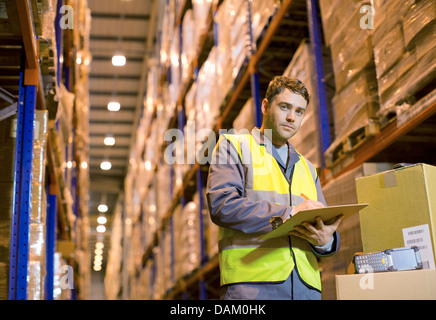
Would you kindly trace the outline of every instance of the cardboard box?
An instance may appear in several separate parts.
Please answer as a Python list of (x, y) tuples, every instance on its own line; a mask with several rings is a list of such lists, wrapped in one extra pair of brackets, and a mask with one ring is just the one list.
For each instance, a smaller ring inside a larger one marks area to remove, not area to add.
[[(322, 287), (322, 300), (336, 300), (335, 280), (335, 276), (341, 274), (347, 274), (347, 270), (351, 260), (355, 252), (362, 252), (362, 245), (359, 213), (356, 214), (341, 222), (337, 230), (341, 238), (341, 247), (339, 251), (331, 256), (320, 259), (319, 263), (321, 271)], [(328, 205), (352, 204), (357, 203), (356, 185), (355, 179), (391, 169), (393, 164), (391, 163), (371, 163), (367, 162), (356, 168), (330, 181), (322, 187), (323, 194)]]
[(359, 203), (370, 203), (368, 207), (360, 211), (360, 217), (363, 251), (368, 252), (380, 251), (391, 248), (396, 248), (417, 245), (420, 251), (425, 268), (434, 268), (436, 229), (436, 167), (424, 164), (417, 164), (406, 167), (356, 179), (356, 190)]
[(338, 300), (432, 300), (436, 299), (436, 270), (418, 270), (416, 271), (407, 271), (346, 275), (336, 275), (336, 291)]

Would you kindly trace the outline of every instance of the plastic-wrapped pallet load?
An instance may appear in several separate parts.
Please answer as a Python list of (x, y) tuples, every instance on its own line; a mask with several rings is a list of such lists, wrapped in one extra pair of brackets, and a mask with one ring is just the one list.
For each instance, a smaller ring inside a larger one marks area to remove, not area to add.
[(153, 184), (148, 191), (145, 199), (143, 204), (142, 227), (143, 228), (142, 232), (144, 235), (144, 244), (143, 242), (144, 249), (148, 248), (151, 244), (153, 240), (155, 234), (158, 228), (157, 209), (157, 198), (156, 194), (155, 185)]
[(371, 119), (376, 119), (376, 115), (379, 109), (377, 89), (377, 82), (375, 77), (375, 73), (373, 69), (366, 69), (355, 78), (344, 88), (342, 92), (336, 94), (332, 101), (334, 108), (335, 136), (338, 138), (336, 142), (340, 141), (351, 133), (368, 124)]
[(161, 65), (165, 67), (168, 65), (170, 57), (170, 47), (173, 34), (173, 29), (175, 25), (175, 0), (170, 0), (166, 1), (163, 14), (161, 36), (160, 59)]
[(217, 100), (217, 92), (222, 89), (217, 87), (215, 46), (210, 51), (208, 58), (202, 66), (198, 74), (198, 79), (196, 85), (195, 107), (196, 111), (196, 119), (195, 128), (197, 132), (203, 129), (212, 129), (216, 122), (218, 115), (220, 105)]
[(191, 75), (189, 73), (191, 64), (197, 53), (197, 45), (196, 30), (194, 21), (193, 16), (193, 11), (190, 9), (185, 12), (182, 24), (182, 49), (181, 53), (182, 83), (184, 83), (188, 80)]
[(174, 235), (175, 271), (175, 279), (183, 278), (188, 275), (200, 265), (200, 255), (199, 222), (198, 204), (192, 201), (186, 204), (184, 208), (178, 207), (173, 214)]
[[(225, 0), (220, 6), (215, 17), (215, 21), (217, 25), (218, 41), (218, 47), (221, 47), (220, 51), (224, 51), (231, 57), (224, 57), (224, 61), (231, 60), (232, 75), (232, 79), (235, 80), (246, 58), (246, 46), (247, 32), (248, 28), (247, 23), (248, 11), (247, 2), (243, 0)], [(273, 0), (260, 0), (251, 2), (251, 13), (252, 21), (251, 26), (253, 38), (253, 42), (256, 42), (268, 20), (274, 13), (277, 8), (277, 3)], [(228, 68), (227, 62), (223, 67)]]
[(171, 42), (170, 53), (170, 68), (171, 76), (168, 82), (169, 94), (169, 99), (170, 103), (176, 103), (178, 98), (181, 78), (180, 51), (180, 32), (181, 32), (180, 28), (174, 28), (174, 35)]
[(108, 300), (115, 300), (118, 296), (119, 291), (121, 286), (121, 265), (123, 249), (121, 244), (123, 231), (122, 232), (123, 225), (121, 217), (121, 206), (117, 205), (115, 210), (112, 224), (112, 228), (108, 258), (104, 282), (105, 290), (105, 295)]
[(384, 1), (378, 0), (373, 2), (376, 10), (373, 44), (380, 102), (380, 116), (382, 120), (391, 113), (396, 114), (399, 121), (408, 121), (399, 119), (403, 112), (409, 110), (412, 105), (424, 95), (428, 93), (427, 87), (433, 82), (436, 76), (436, 63), (434, 58), (436, 54), (436, 3), (431, 0)]
[(163, 283), (164, 295), (170, 289), (174, 286), (173, 270), (174, 262), (172, 255), (173, 253), (173, 236), (171, 228), (168, 226), (166, 226), (161, 237), (161, 242), (160, 244), (163, 255), (162, 267), (163, 271)]
[(40, 300), (44, 299), (44, 279), (46, 271), (45, 266), (45, 237), (46, 215), (45, 175), (47, 132), (48, 111), (36, 110), (35, 115), (33, 158), (31, 208), (31, 212), (29, 224), (29, 247), (28, 270), (28, 293), (27, 298), (30, 300)]
[[(374, 60), (371, 30), (362, 28), (360, 24), (362, 16), (360, 10), (363, 5), (368, 5), (367, 1), (353, 1), (337, 0), (335, 1), (327, 1), (322, 4), (323, 20), (325, 35), (331, 50), (336, 90), (336, 94), (332, 100), (333, 119), (335, 131), (335, 138), (326, 152), (327, 163), (328, 167), (337, 160), (337, 156), (346, 148), (352, 149), (354, 145), (343, 144), (346, 141), (353, 142), (347, 138), (362, 131), (365, 137), (374, 134), (373, 125), (378, 120), (379, 102)], [(331, 30), (331, 26), (337, 27)], [(343, 22), (344, 16), (347, 21)]]
[(2, 200), (0, 203), (0, 300), (4, 300), (8, 299), (9, 274), (10, 262), (10, 249), (12, 218), (13, 204), (14, 186), (14, 165), (15, 155), (16, 133), (16, 115), (0, 122), (0, 166), (3, 170), (0, 170), (0, 191), (2, 195)]
[(336, 34), (337, 30), (341, 29), (344, 25), (344, 17), (349, 17), (359, 4), (360, 7), (364, 2), (361, 0), (321, 0), (320, 3), (320, 7), (321, 15), (323, 26), (323, 30), (326, 43), (329, 45), (332, 41), (332, 37)]
[(211, 10), (212, 0), (192, 0), (193, 14), (193, 18), (197, 29), (196, 33), (198, 33), (197, 37), (199, 37), (206, 32), (207, 32), (206, 25), (206, 21), (207, 21), (210, 10)]
[(159, 227), (162, 223), (162, 221), (166, 216), (170, 207), (172, 199), (171, 200), (169, 189), (170, 191), (170, 166), (164, 162), (159, 166), (157, 175), (156, 188), (157, 199), (158, 225)]

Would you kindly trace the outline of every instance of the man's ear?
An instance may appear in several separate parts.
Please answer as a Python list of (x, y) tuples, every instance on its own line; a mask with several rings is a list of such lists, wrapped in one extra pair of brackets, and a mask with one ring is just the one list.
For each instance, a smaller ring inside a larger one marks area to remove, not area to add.
[(263, 99), (261, 106), (262, 115), (263, 114), (265, 114), (266, 113), (268, 108), (269, 108), (269, 101), (267, 99)]

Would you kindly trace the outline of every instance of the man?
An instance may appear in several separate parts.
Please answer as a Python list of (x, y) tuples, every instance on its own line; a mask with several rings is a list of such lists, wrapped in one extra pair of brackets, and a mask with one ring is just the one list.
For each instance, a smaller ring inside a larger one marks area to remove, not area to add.
[(254, 128), (250, 134), (222, 135), (215, 149), (210, 167), (206, 193), (212, 221), (219, 226), (219, 255), (221, 278), (221, 299), (321, 299), (321, 281), (316, 257), (328, 256), (339, 250), (340, 238), (336, 230), (341, 220), (340, 215), (332, 224), (326, 225), (319, 217), (314, 225), (305, 222), (288, 236), (262, 241), (258, 240), (259, 236), (272, 230), (270, 219), (278, 216), (284, 221), (291, 218), (301, 210), (326, 206), (315, 167), (289, 144), (288, 139), (296, 134), (302, 122), (309, 100), (309, 95), (304, 85), (298, 80), (278, 75), (270, 82), (265, 98), (262, 102), (263, 123), (260, 129)]

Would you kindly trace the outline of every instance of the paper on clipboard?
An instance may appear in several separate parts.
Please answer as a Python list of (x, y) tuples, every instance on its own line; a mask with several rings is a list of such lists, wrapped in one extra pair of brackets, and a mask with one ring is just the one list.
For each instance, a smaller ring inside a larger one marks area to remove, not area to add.
[(343, 205), (331, 206), (301, 211), (291, 218), (286, 221), (281, 225), (275, 229), (259, 237), (259, 240), (265, 240), (288, 235), (290, 231), (294, 230), (295, 226), (299, 225), (305, 221), (312, 223), (314, 223), (316, 217), (320, 216), (325, 223), (332, 219), (341, 214), (344, 216), (343, 219), (346, 219), (359, 211), (370, 204), (366, 203), (364, 204), (355, 204)]

